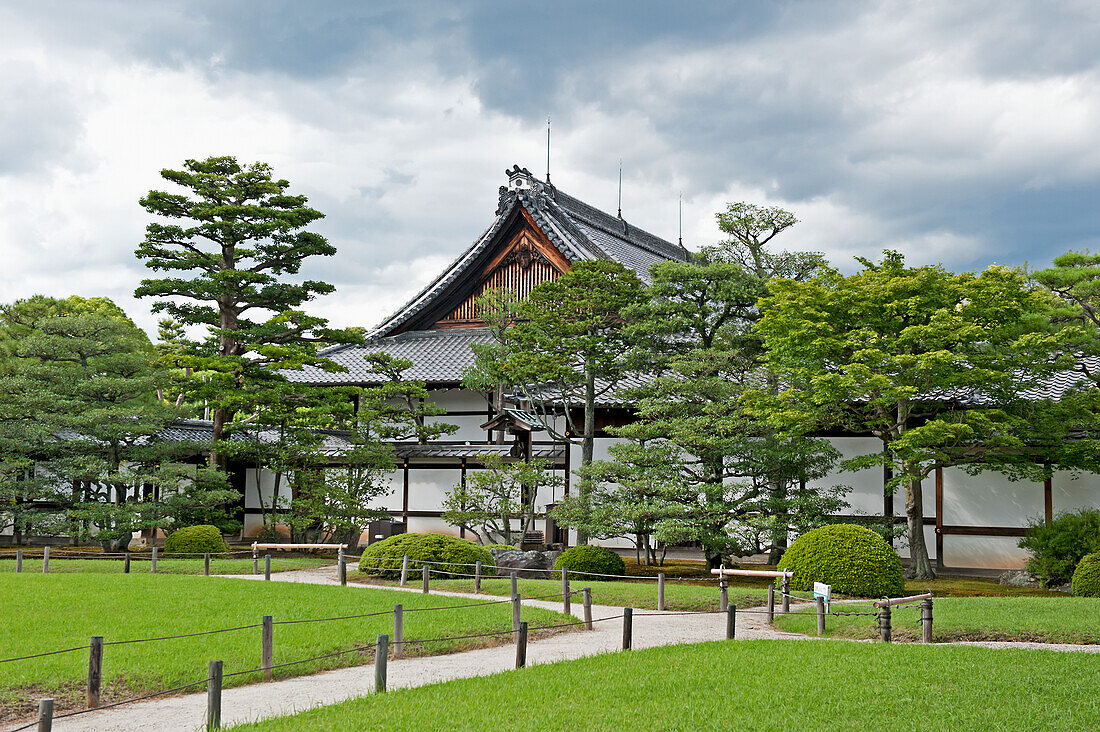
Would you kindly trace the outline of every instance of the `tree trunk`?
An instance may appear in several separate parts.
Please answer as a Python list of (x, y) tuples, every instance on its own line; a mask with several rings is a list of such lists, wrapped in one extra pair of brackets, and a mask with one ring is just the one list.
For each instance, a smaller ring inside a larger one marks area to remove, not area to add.
[(918, 465), (909, 463), (905, 466), (906, 472), (910, 477), (907, 483), (906, 500), (906, 510), (909, 538), (910, 562), (907, 574), (911, 579), (932, 579), (936, 576), (931, 565), (925, 540), (923, 518), (923, 500), (921, 480)]
[[(583, 433), (581, 466), (586, 467), (592, 464), (594, 455), (594, 441), (596, 408), (595, 401), (595, 372), (591, 369), (587, 369), (585, 376), (584, 428)], [(583, 507), (587, 512), (590, 491), (589, 478), (582, 478), (578, 485), (578, 491)], [(588, 536), (586, 531), (578, 528), (577, 537), (578, 545), (588, 544)]]
[(208, 455), (208, 466), (212, 469), (216, 469), (225, 470), (227, 462), (226, 456), (218, 453), (218, 444), (224, 438), (225, 430), (225, 425), (227, 421), (227, 411), (222, 407), (218, 407), (213, 410), (212, 443), (211, 450)]

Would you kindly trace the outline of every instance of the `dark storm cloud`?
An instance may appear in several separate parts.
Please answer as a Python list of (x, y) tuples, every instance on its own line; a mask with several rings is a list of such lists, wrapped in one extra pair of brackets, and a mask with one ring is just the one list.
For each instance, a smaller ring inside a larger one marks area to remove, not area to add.
[(73, 91), (64, 85), (44, 79), (38, 70), (29, 64), (14, 62), (0, 63), (0, 139), (0, 176), (34, 172), (47, 165), (58, 165), (72, 158), (81, 136), (81, 125), (77, 108), (72, 98)]

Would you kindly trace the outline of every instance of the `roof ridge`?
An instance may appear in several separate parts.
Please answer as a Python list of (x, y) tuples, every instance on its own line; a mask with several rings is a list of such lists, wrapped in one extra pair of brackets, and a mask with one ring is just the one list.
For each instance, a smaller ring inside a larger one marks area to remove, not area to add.
[[(581, 219), (586, 223), (605, 233), (645, 249), (662, 257), (674, 257), (678, 259), (683, 258), (683, 250), (672, 243), (622, 218), (614, 217), (607, 213), (556, 188), (556, 193), (566, 200), (562, 201), (554, 199), (564, 210)], [(599, 219), (615, 222), (621, 222), (625, 229)]]

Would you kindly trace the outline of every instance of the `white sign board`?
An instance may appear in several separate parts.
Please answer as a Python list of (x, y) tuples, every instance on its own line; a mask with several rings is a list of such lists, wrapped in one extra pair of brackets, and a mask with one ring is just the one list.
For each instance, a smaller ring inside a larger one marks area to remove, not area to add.
[(831, 599), (831, 585), (819, 582), (814, 582), (813, 589), (813, 594), (814, 598), (823, 598), (826, 604), (829, 604)]

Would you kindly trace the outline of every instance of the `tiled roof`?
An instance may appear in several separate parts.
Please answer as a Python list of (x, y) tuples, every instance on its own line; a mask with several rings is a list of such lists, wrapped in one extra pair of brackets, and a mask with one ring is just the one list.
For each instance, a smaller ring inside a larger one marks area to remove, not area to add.
[[(512, 444), (486, 444), (482, 443), (464, 444), (443, 443), (421, 444), (395, 444), (395, 453), (398, 458), (479, 458), (489, 454), (505, 457), (509, 456), (512, 449)], [(532, 457), (536, 459), (559, 459), (565, 457), (565, 444), (545, 445), (533, 445)]]

